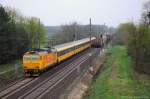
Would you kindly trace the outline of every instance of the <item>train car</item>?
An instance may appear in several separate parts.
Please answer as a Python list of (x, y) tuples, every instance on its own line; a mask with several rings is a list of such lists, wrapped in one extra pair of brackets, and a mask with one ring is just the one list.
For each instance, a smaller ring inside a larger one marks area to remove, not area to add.
[[(90, 47), (91, 46), (90, 39), (89, 38), (85, 38), (87, 39), (84, 39), (72, 42), (59, 45), (55, 46), (54, 49), (56, 49), (57, 53), (57, 62), (60, 62), (78, 53)], [(96, 39), (95, 38), (94, 36), (93, 38), (91, 38), (92, 41)]]
[[(41, 72), (52, 66), (65, 60), (76, 54), (77, 54), (82, 51), (90, 47), (91, 45), (90, 38), (86, 38), (81, 40), (80, 40), (67, 43), (59, 45), (57, 45), (51, 48), (47, 48), (41, 49), (30, 51), (24, 54), (23, 58), (23, 62), (24, 74), (26, 77), (29, 76), (39, 76)], [(91, 41), (93, 41), (97, 38), (93, 37), (92, 36)]]
[(103, 48), (104, 43), (103, 39), (103, 35), (99, 35), (101, 36), (96, 36), (96, 40), (93, 41), (92, 46), (94, 48)]

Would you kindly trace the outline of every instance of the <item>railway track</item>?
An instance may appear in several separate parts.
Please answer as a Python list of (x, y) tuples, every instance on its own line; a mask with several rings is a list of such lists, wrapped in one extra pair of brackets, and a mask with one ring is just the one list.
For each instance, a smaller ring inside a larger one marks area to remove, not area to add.
[[(50, 87), (44, 92), (35, 99), (58, 99), (60, 95), (61, 95), (63, 91), (65, 91), (66, 88), (78, 77), (82, 74), (82, 73), (87, 71), (90, 65), (90, 60), (89, 60), (90, 58), (89, 57), (91, 56), (89, 53), (88, 56), (87, 55), (85, 60), (81, 60), (83, 61), (80, 63), (67, 73), (65, 74), (67, 75), (63, 76), (63, 78), (56, 82), (58, 83), (55, 84), (51, 87)], [(97, 52), (93, 53), (92, 54), (92, 59), (97, 56), (97, 54), (98, 50)], [(27, 99), (31, 99), (29, 98), (24, 98)]]
[(1, 89), (0, 88), (0, 93), (5, 90), (12, 86), (13, 86), (18, 83), (24, 80), (24, 78), (22, 78), (20, 79), (15, 81), (6, 86)]
[(85, 56), (83, 57), (79, 60), (78, 59), (78, 63), (69, 64), (69, 67), (62, 68), (64, 69), (60, 71), (55, 74), (54, 77), (51, 77), (47, 79), (38, 85), (36, 86), (31, 90), (27, 93), (20, 97), (18, 98), (21, 99), (29, 99), (33, 98), (34, 99), (42, 97), (45, 93), (46, 95), (46, 92), (44, 92), (53, 88), (53, 86), (57, 85), (57, 83), (59, 83), (61, 81), (75, 69), (78, 67), (76, 66), (78, 66), (86, 60), (89, 58), (86, 56)]
[[(54, 90), (54, 86), (55, 87), (67, 77), (69, 78), (70, 75), (74, 74), (75, 77), (76, 73), (72, 73), (76, 71), (79, 66), (89, 59), (90, 55), (84, 53), (89, 53), (90, 51), (89, 49), (88, 51), (82, 52), (78, 59), (75, 60), (73, 59), (78, 57), (71, 58), (70, 61), (65, 62), (56, 67), (40, 76), (41, 77), (35, 78), (28, 78), (16, 83), (13, 85), (0, 92), (0, 98), (5, 99), (43, 99), (44, 96), (45, 98), (45, 94), (46, 94), (52, 90)], [(54, 99), (53, 97), (52, 99)]]

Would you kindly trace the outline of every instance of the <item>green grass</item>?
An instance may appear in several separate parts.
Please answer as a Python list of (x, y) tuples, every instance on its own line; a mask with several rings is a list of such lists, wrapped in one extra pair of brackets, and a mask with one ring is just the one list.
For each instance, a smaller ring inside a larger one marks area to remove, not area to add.
[(108, 56), (107, 60), (103, 67), (101, 71), (91, 85), (83, 97), (83, 99), (138, 99), (149, 99), (150, 97), (150, 79), (142, 79), (143, 82), (138, 81), (133, 75), (134, 75), (134, 73), (131, 60), (129, 56), (127, 55), (127, 51), (125, 47), (121, 46), (116, 46), (112, 48), (110, 48), (107, 50)]
[(21, 67), (22, 65), (20, 60), (17, 60), (6, 64), (4, 64), (0, 65), (0, 73), (6, 72), (9, 71), (15, 71), (16, 68), (19, 69), (23, 68)]
[(23, 76), (23, 72), (22, 65), (20, 60), (16, 60), (16, 61), (11, 62), (7, 64), (4, 64), (0, 65), (0, 89), (10, 83), (16, 80), (21, 78)]
[[(16, 61), (11, 62), (7, 64), (1, 64), (0, 67), (0, 77), (1, 81), (3, 80), (4, 82), (11, 81), (13, 79), (15, 79), (19, 77), (22, 77), (23, 73), (23, 71), (22, 64), (20, 60), (16, 60)], [(0, 82), (1, 85), (2, 82), (1, 82)]]

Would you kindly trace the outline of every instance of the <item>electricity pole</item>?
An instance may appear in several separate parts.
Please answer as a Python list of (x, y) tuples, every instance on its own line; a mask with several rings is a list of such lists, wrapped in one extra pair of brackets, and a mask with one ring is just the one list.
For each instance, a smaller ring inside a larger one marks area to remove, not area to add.
[[(90, 45), (91, 43), (90, 49), (91, 51), (92, 45), (91, 38), (92, 34), (91, 36), (92, 32), (92, 27), (91, 18), (89, 19), (90, 23)], [(90, 57), (89, 62), (91, 68), (92, 65), (92, 54), (90, 52)]]
[(38, 47), (40, 50), (40, 18), (39, 20), (39, 26), (38, 39)]
[(91, 42), (91, 17), (89, 21), (90, 21), (90, 44)]
[(148, 24), (150, 27), (150, 13), (149, 11), (147, 15), (148, 19)]

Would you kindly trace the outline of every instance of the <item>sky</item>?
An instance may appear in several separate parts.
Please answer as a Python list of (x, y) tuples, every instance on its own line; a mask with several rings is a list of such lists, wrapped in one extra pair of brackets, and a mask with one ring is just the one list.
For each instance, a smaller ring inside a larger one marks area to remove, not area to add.
[(0, 0), (0, 4), (1, 4), (4, 6), (9, 6), (15, 8), (20, 11), (23, 15), (28, 16), (32, 16), (40, 18), (41, 21), (47, 26), (54, 26), (58, 25), (67, 24), (74, 22), (78, 22), (80, 24), (89, 24), (89, 18), (93, 19), (92, 20), (92, 24), (106, 24), (106, 25), (115, 27), (124, 22), (131, 21), (138, 22), (140, 18), (142, 10), (142, 5), (145, 0)]

